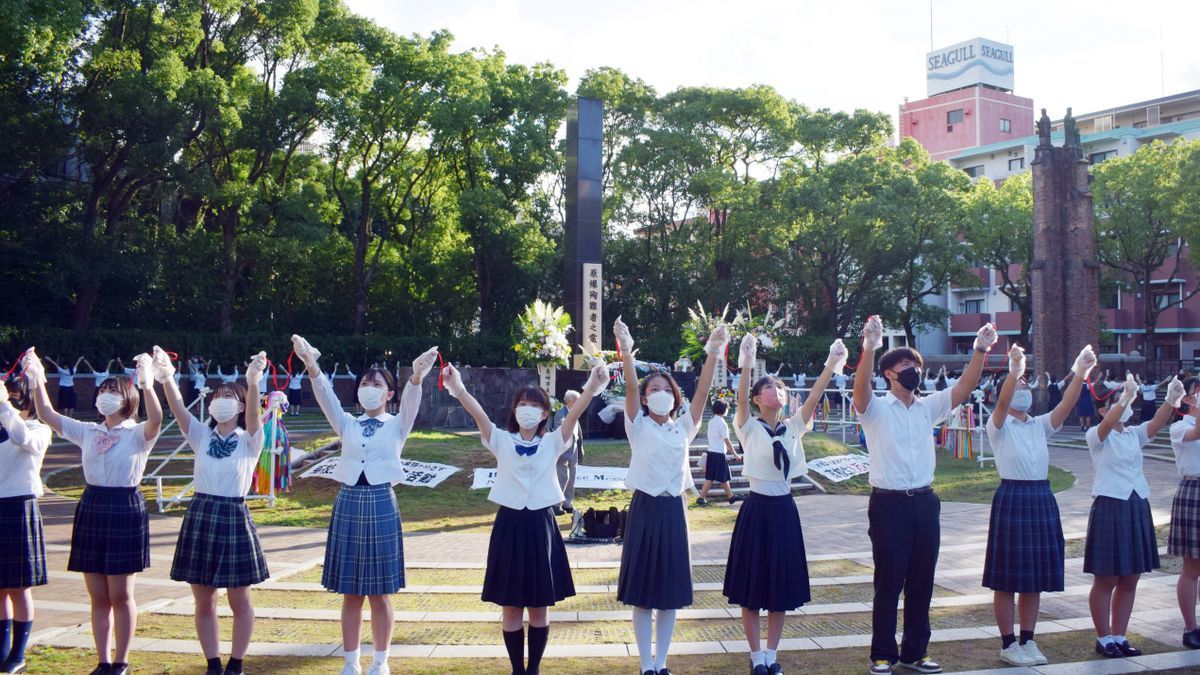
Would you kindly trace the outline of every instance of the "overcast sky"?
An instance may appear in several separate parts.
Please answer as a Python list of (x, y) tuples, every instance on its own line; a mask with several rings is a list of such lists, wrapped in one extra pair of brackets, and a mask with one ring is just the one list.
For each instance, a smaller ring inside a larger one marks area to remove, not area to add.
[[(515, 62), (548, 61), (567, 71), (573, 88), (586, 69), (610, 65), (647, 81), (662, 93), (683, 85), (742, 86), (754, 83), (770, 84), (785, 96), (815, 108), (878, 110), (894, 115), (905, 96), (913, 100), (925, 97), (924, 58), (930, 47), (930, 0), (822, 0), (443, 0), (347, 0), (351, 9), (403, 34), (450, 30), (459, 49), (499, 46)], [(1200, 23), (1200, 1), (1166, 0), (1150, 3), (1043, 0), (933, 0), (933, 44), (939, 48), (978, 36), (1014, 45), (1015, 90), (1058, 119), (1069, 104), (1077, 114), (1200, 88), (1200, 54), (1196, 49), (1196, 28)]]

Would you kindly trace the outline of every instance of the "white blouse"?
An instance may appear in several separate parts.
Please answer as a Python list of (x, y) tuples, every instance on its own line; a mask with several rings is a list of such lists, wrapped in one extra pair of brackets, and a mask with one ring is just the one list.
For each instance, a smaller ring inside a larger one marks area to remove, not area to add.
[(1023, 422), (1011, 416), (1006, 419), (1002, 427), (997, 428), (991, 421), (986, 425), (989, 443), (993, 453), (998, 473), (1002, 479), (1019, 480), (1045, 480), (1048, 475), (1048, 446), (1047, 439), (1061, 429), (1052, 427), (1051, 414), (1047, 413), (1040, 416), (1027, 416)]
[(660, 425), (640, 410), (634, 420), (625, 419), (625, 427), (631, 448), (632, 456), (626, 480), (627, 488), (641, 491), (651, 496), (669, 495), (680, 496), (687, 489), (694, 488), (688, 458), (688, 447), (699, 431), (690, 415), (685, 415)]
[(144, 471), (148, 456), (154, 445), (154, 439), (145, 440), (145, 422), (137, 423), (127, 418), (110, 430), (102, 423), (81, 422), (64, 416), (62, 420), (62, 437), (81, 448), (84, 477), (87, 484), (103, 487), (138, 487)]
[(483, 445), (497, 458), (497, 472), (494, 484), (489, 493), (490, 501), (512, 509), (540, 510), (560, 503), (565, 499), (557, 478), (557, 459), (571, 446), (563, 443), (562, 430), (554, 430), (528, 441), (493, 424), (490, 433), (489, 441)]
[(726, 421), (723, 417), (714, 415), (709, 421), (707, 427), (707, 451), (715, 453), (726, 454), (725, 440), (729, 438), (729, 427)]
[(1187, 476), (1200, 476), (1200, 440), (1184, 442), (1184, 436), (1195, 427), (1196, 417), (1187, 414), (1183, 419), (1171, 425), (1169, 431), (1178, 474), (1181, 479)]
[(57, 370), (59, 377), (58, 383), (60, 387), (73, 387), (75, 374), (73, 370), (60, 367)]
[(1102, 496), (1125, 500), (1135, 492), (1142, 498), (1148, 498), (1150, 491), (1143, 472), (1142, 448), (1151, 440), (1147, 434), (1146, 423), (1131, 427), (1126, 427), (1121, 431), (1112, 430), (1103, 443), (1099, 439), (1099, 426), (1092, 427), (1086, 434), (1086, 440), (1094, 467), (1092, 497)]
[(386, 412), (373, 419), (364, 414), (356, 417), (344, 411), (327, 376), (322, 374), (311, 381), (315, 398), (329, 423), (341, 440), (341, 458), (333, 474), (335, 479), (347, 485), (354, 485), (363, 473), (372, 485), (388, 483), (395, 485), (406, 476), (401, 461), (402, 450), (414, 424), (421, 400), (421, 386), (407, 381), (401, 396), (399, 414), (394, 416)]
[(258, 433), (253, 436), (239, 426), (227, 437), (221, 437), (216, 429), (205, 424), (189, 413), (190, 422), (186, 440), (195, 453), (194, 470), (194, 488), (196, 493), (225, 497), (243, 497), (249, 493), (253, 474), (263, 448), (264, 433), (261, 427)]
[[(750, 416), (743, 427), (737, 429), (737, 435), (743, 446), (745, 464), (743, 474), (752, 480), (751, 490), (771, 497), (790, 493), (790, 480), (807, 473), (806, 459), (801, 438), (808, 432), (807, 426), (794, 419), (781, 421), (782, 435), (773, 436), (759, 417)], [(783, 449), (778, 468), (775, 462), (775, 440), (780, 442)], [(788, 470), (785, 474), (784, 465)]]
[(44, 493), (40, 472), (43, 460), (51, 442), (51, 428), (37, 419), (22, 419), (15, 407), (8, 402), (0, 403), (0, 424), (6, 437), (0, 444), (0, 498), (30, 495), (40, 498)]

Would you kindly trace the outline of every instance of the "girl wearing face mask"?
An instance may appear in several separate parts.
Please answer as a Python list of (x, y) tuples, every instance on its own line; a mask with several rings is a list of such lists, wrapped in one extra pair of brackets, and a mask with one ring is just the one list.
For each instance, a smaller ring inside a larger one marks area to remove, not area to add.
[[(1096, 362), (1096, 357), (1089, 345), (1080, 352), (1072, 369), (1076, 376), (1055, 408), (1048, 413), (1036, 417), (1029, 414), (1033, 399), (1032, 391), (1024, 382), (1026, 359), (1024, 350), (1014, 345), (1008, 354), (1009, 374), (999, 392), (996, 408), (987, 426), (989, 444), (992, 449), (1001, 484), (993, 497), (982, 585), (994, 591), (994, 612), (1002, 639), (1001, 660), (1016, 666), (1042, 665), (1049, 662), (1033, 640), (1041, 593), (1064, 591), (1064, 543), (1058, 507), (1048, 481), (1048, 438), (1058, 432), (1073, 409), (1085, 379)], [(1014, 596), (1019, 593), (1020, 637), (1014, 635)]]
[[(706, 357), (688, 413), (675, 419), (674, 413), (684, 402), (678, 385), (668, 372), (651, 373), (639, 386), (633, 352), (634, 342), (625, 324), (618, 318), (613, 328), (622, 356), (626, 383), (625, 428), (633, 454), (625, 483), (633, 492), (626, 525), (618, 585), (618, 600), (633, 607), (633, 623), (643, 674), (670, 675), (666, 663), (677, 610), (693, 603), (689, 535), (682, 494), (685, 489), (694, 489), (687, 450), (698, 432), (718, 357), (722, 358), (729, 338), (727, 326), (720, 324), (706, 342)], [(651, 634), (656, 620), (656, 657), (651, 650)]]
[[(134, 596), (134, 575), (150, 566), (148, 519), (144, 500), (138, 489), (148, 457), (160, 431), (163, 413), (157, 398), (153, 393), (153, 365), (148, 354), (137, 355), (133, 381), (123, 375), (110, 375), (98, 389), (95, 405), (103, 418), (100, 423), (81, 422), (55, 412), (46, 390), (44, 366), (31, 348), (22, 361), (39, 417), (62, 437), (80, 447), (86, 487), (74, 514), (68, 570), (83, 573), (91, 604), (91, 628), (100, 663), (92, 675), (124, 675), (129, 672), (129, 648), (136, 626), (137, 609)], [(139, 400), (144, 403), (148, 420), (137, 423)], [(115, 659), (110, 657), (110, 628), (115, 635)]]
[[(499, 505), (489, 544), (482, 600), (502, 606), (503, 637), (514, 675), (536, 675), (548, 640), (548, 608), (575, 593), (565, 548), (552, 511), (564, 498), (557, 475), (558, 460), (570, 447), (578, 421), (593, 399), (607, 387), (609, 379), (605, 364), (595, 365), (581, 395), (571, 404), (559, 429), (545, 433), (551, 400), (541, 388), (530, 386), (516, 391), (505, 429), (491, 422), (477, 400), (466, 391), (459, 371), (450, 364), (444, 368), (444, 383), (449, 394), (457, 399), (477, 424), (483, 445), (497, 460), (497, 474), (488, 498)], [(524, 660), (525, 638), (522, 619), (527, 608), (529, 621), (527, 666)]]
[[(735, 429), (746, 455), (743, 473), (750, 481), (750, 494), (736, 517), (722, 591), (732, 604), (741, 606), (743, 626), (750, 649), (752, 675), (778, 674), (784, 672), (776, 657), (786, 614), (811, 600), (801, 521), (791, 493), (791, 480), (808, 472), (801, 437), (807, 432), (817, 403), (834, 373), (843, 371), (849, 353), (840, 339), (831, 344), (824, 370), (814, 383), (811, 396), (787, 418), (782, 417), (788, 394), (782, 382), (774, 376), (761, 377), (751, 389), (748, 378), (739, 385)], [(750, 333), (742, 339), (738, 364), (747, 374), (755, 363), (758, 339)], [(768, 614), (767, 650), (761, 650), (761, 613), (764, 609)], [(751, 416), (751, 401), (760, 413), (758, 417)]]
[(1200, 428), (1197, 424), (1197, 408), (1200, 379), (1191, 376), (1183, 383), (1186, 394), (1181, 403), (1168, 398), (1167, 404), (1177, 408), (1184, 418), (1170, 426), (1169, 432), (1180, 481), (1173, 501), (1168, 548), (1168, 554), (1183, 558), (1183, 567), (1177, 583), (1177, 598), (1185, 626), (1182, 641), (1183, 645), (1192, 649), (1200, 649), (1200, 630), (1197, 626), (1196, 613), (1198, 582), (1200, 575)]
[[(154, 347), (155, 378), (162, 384), (168, 404), (188, 445), (194, 450), (194, 498), (189, 504), (179, 534), (170, 579), (190, 583), (195, 603), (195, 627), (207, 664), (206, 675), (240, 675), (253, 630), (254, 614), (249, 587), (269, 578), (256, 530), (244, 498), (250, 491), (253, 474), (263, 447), (263, 428), (256, 403), (247, 407), (247, 390), (237, 383), (218, 384), (209, 404), (210, 422), (207, 426), (188, 410), (174, 377), (175, 369), (164, 350)], [(222, 670), (218, 638), (217, 599), (220, 588), (225, 588), (233, 616), (232, 649), (228, 664)], [(263, 351), (251, 359), (246, 372), (247, 384), (252, 391), (262, 379), (267, 357)]]
[(341, 628), (345, 661), (342, 675), (360, 674), (360, 644), (364, 598), (370, 602), (374, 656), (368, 675), (388, 675), (388, 660), (394, 620), (390, 596), (405, 586), (401, 522), (393, 487), (405, 476), (400, 457), (416, 417), (422, 397), (421, 383), (437, 361), (437, 347), (432, 347), (415, 359), (401, 398), (399, 416), (386, 413), (386, 404), (395, 396), (395, 380), (388, 368), (374, 367), (367, 369), (358, 381), (356, 400), (366, 413), (356, 416), (344, 412), (329, 379), (319, 368), (320, 353), (299, 335), (292, 336), (294, 352), (306, 366), (316, 401), (341, 442), (341, 456), (333, 477), (343, 484), (333, 504), (325, 555), (322, 583), (326, 589), (343, 595)]
[[(1086, 437), (1094, 468), (1092, 495), (1094, 499), (1089, 516), (1083, 571), (1095, 575), (1088, 602), (1097, 635), (1096, 652), (1108, 658), (1141, 655), (1141, 650), (1131, 646), (1125, 637), (1140, 575), (1159, 567), (1158, 548), (1148, 500), (1149, 487), (1142, 470), (1142, 450), (1166, 424), (1173, 413), (1172, 405), (1163, 405), (1148, 422), (1132, 427), (1125, 427), (1133, 412), (1132, 406), (1138, 395), (1138, 384), (1129, 373), (1116, 403), (1101, 408), (1102, 422), (1087, 432)], [(1182, 383), (1174, 379), (1168, 387), (1168, 400), (1178, 403), (1183, 394)]]

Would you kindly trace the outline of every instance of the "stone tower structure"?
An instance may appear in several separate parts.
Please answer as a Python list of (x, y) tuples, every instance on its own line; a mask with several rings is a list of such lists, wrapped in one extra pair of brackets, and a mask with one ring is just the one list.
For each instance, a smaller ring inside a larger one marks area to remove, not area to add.
[(1069, 107), (1064, 122), (1064, 146), (1056, 147), (1051, 144), (1050, 121), (1044, 108), (1037, 124), (1039, 142), (1032, 164), (1034, 206), (1033, 218), (1034, 248), (1031, 275), (1033, 315), (1032, 349), (1039, 370), (1049, 371), (1054, 378), (1060, 378), (1067, 373), (1079, 349), (1089, 343), (1099, 352), (1099, 266), (1095, 256), (1092, 197), (1089, 187), (1089, 163), (1083, 156), (1079, 132)]

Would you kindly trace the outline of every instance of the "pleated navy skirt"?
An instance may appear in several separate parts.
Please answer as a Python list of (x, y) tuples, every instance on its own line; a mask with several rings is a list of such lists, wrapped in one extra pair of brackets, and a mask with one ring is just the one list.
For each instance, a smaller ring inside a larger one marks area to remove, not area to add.
[(1089, 517), (1083, 571), (1099, 576), (1123, 576), (1148, 572), (1160, 566), (1158, 549), (1149, 502), (1132, 492), (1130, 497), (1124, 500), (1101, 496), (1094, 498)]
[(170, 575), (173, 580), (216, 588), (238, 588), (260, 583), (268, 578), (269, 574), (261, 548), (256, 529), (244, 499), (240, 497), (225, 497), (198, 493), (187, 509), (178, 539)]
[(483, 601), (511, 607), (547, 607), (576, 594), (564, 543), (550, 507), (536, 510), (524, 509), (518, 510), (501, 506), (496, 515), (490, 539), (482, 596)]
[(32, 494), (4, 498), (0, 498), (0, 588), (11, 589), (27, 588), (47, 584), (47, 574), (43, 524), (37, 500)]
[(1084, 390), (1079, 397), (1076, 406), (1076, 415), (1082, 417), (1094, 417), (1096, 413), (1095, 403), (1090, 392)]
[(401, 523), (394, 492), (390, 484), (376, 485), (342, 485), (334, 502), (329, 526), (322, 579), (322, 585), (330, 591), (350, 595), (385, 595), (395, 593), (405, 586)]
[(625, 604), (648, 609), (680, 609), (693, 603), (692, 576), (688, 527), (682, 496), (652, 496), (635, 489), (629, 509), (618, 581), (618, 600)]
[(727, 483), (731, 481), (731, 473), (728, 465), (727, 458), (724, 452), (718, 452), (706, 451), (705, 480), (720, 483)]
[(75, 511), (72, 531), (68, 570), (85, 573), (98, 573), (108, 575), (122, 575), (140, 572), (150, 566), (148, 517), (144, 498), (135, 487), (106, 487), (87, 485)]
[(74, 386), (60, 386), (58, 390), (57, 401), (58, 410), (72, 410), (77, 407), (77, 395)]
[(1200, 558), (1200, 478), (1190, 477), (1181, 480), (1172, 504), (1172, 517), (1168, 545), (1168, 554), (1191, 558)]
[(996, 591), (1015, 593), (1051, 592), (1064, 590), (1065, 545), (1058, 506), (1047, 480), (1014, 480), (1004, 479), (993, 496), (982, 585)]
[(812, 600), (801, 522), (792, 495), (769, 496), (751, 492), (739, 511), (732, 536), (722, 591), (732, 604), (756, 610), (779, 611), (793, 610)]

